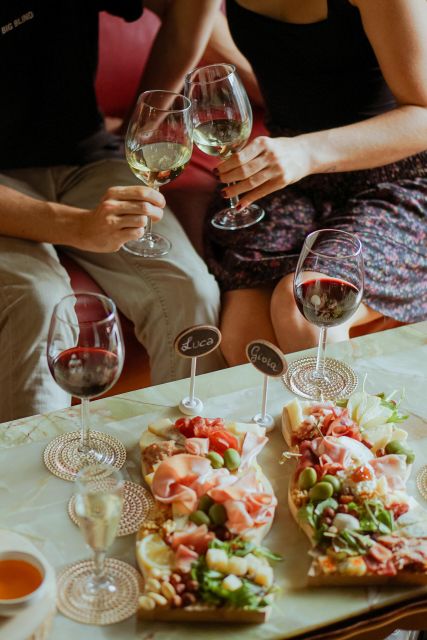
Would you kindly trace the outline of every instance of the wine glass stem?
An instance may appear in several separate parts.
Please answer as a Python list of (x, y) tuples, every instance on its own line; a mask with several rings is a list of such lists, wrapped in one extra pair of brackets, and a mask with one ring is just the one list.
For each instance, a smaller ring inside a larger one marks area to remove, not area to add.
[[(154, 241), (152, 233), (152, 218), (149, 216), (147, 216), (147, 222), (145, 227), (143, 239), (151, 246), (154, 246)], [(159, 187), (154, 184), (149, 185), (149, 186), (157, 191), (159, 191)]]
[(316, 365), (316, 369), (314, 373), (314, 377), (318, 379), (325, 379), (325, 353), (327, 333), (327, 327), (321, 327), (319, 337)]
[[(239, 203), (239, 196), (237, 195), (230, 198), (229, 199), (229, 205), (231, 209), (236, 209), (236, 208)], [(229, 183), (231, 184), (227, 184), (227, 186), (230, 186), (236, 183)]]
[(106, 552), (102, 550), (95, 550), (94, 555), (94, 575), (92, 580), (93, 586), (101, 586), (105, 580), (105, 566)]
[(78, 452), (86, 454), (90, 451), (90, 440), (89, 417), (89, 398), (81, 398), (81, 409), (80, 413), (81, 421), (81, 437), (80, 444), (78, 448)]

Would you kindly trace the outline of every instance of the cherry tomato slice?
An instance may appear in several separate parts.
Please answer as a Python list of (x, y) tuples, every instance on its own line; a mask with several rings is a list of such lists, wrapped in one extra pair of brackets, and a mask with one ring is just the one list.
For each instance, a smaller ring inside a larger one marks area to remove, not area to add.
[(215, 431), (209, 434), (209, 450), (214, 451), (222, 455), (227, 449), (231, 448), (239, 451), (239, 442), (235, 436), (224, 430), (219, 431)]
[(351, 475), (351, 479), (355, 482), (359, 482), (367, 480), (372, 480), (372, 474), (369, 468), (365, 466), (361, 466), (357, 468), (356, 468), (352, 474)]
[(183, 436), (189, 438), (194, 437), (194, 427), (191, 422), (190, 418), (186, 418), (182, 417), (177, 420), (176, 419), (175, 426), (180, 432)]

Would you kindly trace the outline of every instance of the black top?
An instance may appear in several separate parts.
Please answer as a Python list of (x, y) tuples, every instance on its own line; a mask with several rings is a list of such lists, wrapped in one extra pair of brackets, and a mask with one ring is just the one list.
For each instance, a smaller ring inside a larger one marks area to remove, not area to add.
[(267, 124), (273, 133), (288, 129), (303, 132), (314, 131), (348, 124), (365, 119), (394, 108), (396, 103), (383, 77), (373, 50), (364, 32), (359, 11), (346, 0), (328, 0), (328, 16), (324, 21), (308, 24), (293, 24), (266, 17), (242, 7), (234, 0), (227, 0), (227, 13), (231, 31), (237, 46), (250, 61), (258, 79), (268, 109)]
[(130, 21), (135, 20), (142, 14), (143, 0), (0, 0), (0, 75), (2, 87), (0, 105), (0, 169), (67, 164), (80, 164), (116, 153), (118, 146), (114, 136), (108, 135), (103, 128), (103, 119), (97, 107), (94, 83), (98, 57), (98, 12), (104, 10)]

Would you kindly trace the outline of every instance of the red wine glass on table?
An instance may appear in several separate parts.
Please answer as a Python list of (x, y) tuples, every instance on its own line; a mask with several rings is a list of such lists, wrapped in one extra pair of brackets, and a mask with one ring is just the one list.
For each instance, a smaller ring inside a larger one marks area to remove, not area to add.
[[(130, 168), (136, 177), (148, 186), (157, 189), (179, 176), (190, 161), (193, 146), (192, 137), (191, 103), (187, 97), (167, 91), (155, 90), (145, 92), (140, 95), (130, 121), (125, 139), (126, 158)], [(128, 252), (138, 256), (156, 258), (167, 254), (171, 247), (171, 242), (161, 234), (152, 232), (152, 219), (148, 217), (144, 235), (140, 239), (127, 242), (122, 248)]]
[(309, 234), (305, 240), (298, 262), (294, 278), (294, 297), (299, 310), (306, 320), (320, 329), (317, 357), (308, 357), (292, 362), (284, 378), (285, 383), (296, 394), (309, 399), (320, 400), (334, 399), (347, 396), (357, 387), (357, 375), (345, 362), (325, 357), (325, 349), (328, 329), (345, 323), (356, 311), (363, 297), (364, 283), (364, 269), (361, 243), (356, 235), (340, 230), (324, 229)]
[[(252, 127), (252, 109), (245, 89), (238, 76), (234, 65), (222, 63), (196, 68), (185, 77), (185, 93), (192, 101), (193, 138), (196, 145), (204, 153), (224, 159), (241, 150), (249, 138)], [(260, 221), (264, 216), (264, 210), (254, 203), (238, 210), (239, 197), (230, 198), (230, 206), (216, 213), (211, 220), (212, 225), (218, 229), (231, 230), (249, 227)]]
[(103, 295), (91, 293), (76, 293), (64, 297), (54, 308), (49, 329), (47, 349), (48, 366), (53, 377), (58, 385), (69, 394), (80, 399), (81, 431), (69, 432), (58, 437), (49, 443), (44, 452), (44, 462), (51, 472), (67, 480), (73, 480), (81, 468), (90, 463), (104, 463), (119, 467), (124, 463), (126, 455), (125, 447), (114, 437), (97, 431), (91, 432), (89, 426), (89, 403), (91, 399), (101, 395), (110, 389), (120, 376), (124, 359), (124, 347), (120, 324), (115, 305), (109, 298)]

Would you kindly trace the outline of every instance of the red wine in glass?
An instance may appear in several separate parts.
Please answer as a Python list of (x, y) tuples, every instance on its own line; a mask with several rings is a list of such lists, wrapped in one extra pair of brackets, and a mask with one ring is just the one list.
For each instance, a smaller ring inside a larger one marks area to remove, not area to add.
[(119, 319), (114, 302), (104, 295), (82, 292), (66, 296), (60, 300), (53, 310), (49, 330), (47, 345), (47, 360), (50, 372), (58, 385), (71, 395), (81, 399), (80, 415), (81, 421), (81, 430), (57, 436), (45, 449), (45, 462), (50, 470), (64, 479), (73, 480), (82, 466), (96, 462), (110, 464), (114, 466), (123, 464), (122, 456), (124, 447), (117, 439), (110, 435), (99, 432), (91, 436), (90, 428), (89, 401), (101, 395), (111, 388), (119, 377), (123, 366), (124, 356), (124, 348)]
[(336, 278), (313, 278), (295, 286), (295, 299), (299, 310), (310, 323), (320, 327), (331, 327), (336, 326), (344, 322), (351, 317), (356, 310), (359, 304), (359, 291), (356, 286), (344, 280)]
[(296, 394), (313, 400), (332, 399), (347, 396), (357, 387), (357, 377), (354, 371), (344, 362), (329, 358), (325, 359), (326, 338), (328, 329), (344, 323), (355, 313), (362, 299), (364, 283), (364, 272), (361, 242), (355, 234), (335, 229), (323, 229), (307, 235), (300, 254), (294, 277), (294, 296), (298, 309), (308, 322), (320, 328), (319, 342), (316, 357), (305, 357), (291, 363), (284, 378), (285, 384)]
[(105, 349), (92, 347), (74, 347), (63, 352), (48, 364), (52, 375), (59, 386), (71, 395), (81, 398), (92, 398), (103, 394), (115, 383), (119, 373), (119, 363), (117, 355)]

